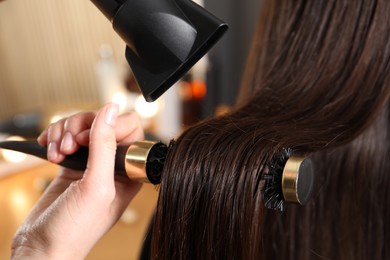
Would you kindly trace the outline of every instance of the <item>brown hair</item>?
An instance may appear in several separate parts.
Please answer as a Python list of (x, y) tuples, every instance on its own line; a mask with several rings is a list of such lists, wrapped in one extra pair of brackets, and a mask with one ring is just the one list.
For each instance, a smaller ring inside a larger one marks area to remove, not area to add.
[[(152, 259), (281, 259), (339, 258), (344, 259), (390, 259), (390, 211), (387, 205), (390, 198), (388, 173), (390, 169), (388, 157), (390, 148), (389, 124), (390, 68), (390, 1), (331, 1), (323, 0), (309, 1), (270, 0), (264, 1), (237, 107), (231, 114), (207, 120), (185, 131), (178, 139), (167, 159), (163, 174), (152, 241)], [(265, 209), (261, 190), (263, 185), (261, 177), (265, 166), (281, 148), (291, 148), (293, 152), (313, 156), (317, 175), (326, 177), (326, 182), (319, 195), (305, 207), (292, 206), (283, 214)]]

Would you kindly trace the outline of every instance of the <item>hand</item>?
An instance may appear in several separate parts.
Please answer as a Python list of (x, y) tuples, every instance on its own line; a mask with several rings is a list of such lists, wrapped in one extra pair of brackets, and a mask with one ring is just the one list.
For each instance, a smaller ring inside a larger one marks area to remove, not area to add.
[(142, 185), (121, 176), (114, 176), (114, 159), (117, 142), (128, 144), (143, 139), (143, 131), (139, 119), (133, 114), (128, 114), (118, 117), (118, 107), (112, 103), (105, 106), (96, 113), (81, 113), (62, 120), (49, 126), (38, 138), (38, 142), (42, 145), (48, 145), (48, 159), (53, 162), (60, 162), (66, 154), (70, 154), (77, 150), (79, 146), (88, 144), (90, 152), (86, 171), (84, 173), (62, 168), (57, 177), (46, 190), (15, 235), (12, 247), (12, 258), (47, 259), (83, 259), (94, 245), (117, 221), (130, 202), (139, 190)]

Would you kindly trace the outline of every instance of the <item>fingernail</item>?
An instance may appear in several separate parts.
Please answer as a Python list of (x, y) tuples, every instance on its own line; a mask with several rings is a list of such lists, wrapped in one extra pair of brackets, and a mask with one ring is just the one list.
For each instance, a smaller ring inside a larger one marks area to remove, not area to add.
[(48, 153), (47, 155), (49, 160), (51, 161), (56, 159), (58, 155), (58, 148), (56, 142), (53, 141), (49, 143), (48, 148)]
[(118, 109), (118, 105), (114, 104), (112, 104), (106, 111), (105, 116), (105, 120), (106, 124), (111, 125), (109, 126), (114, 126), (116, 122), (117, 117), (119, 108)]
[(72, 148), (73, 144), (73, 137), (71, 133), (70, 132), (66, 132), (64, 135), (63, 139), (61, 143), (61, 150), (66, 151), (66, 150), (70, 150)]

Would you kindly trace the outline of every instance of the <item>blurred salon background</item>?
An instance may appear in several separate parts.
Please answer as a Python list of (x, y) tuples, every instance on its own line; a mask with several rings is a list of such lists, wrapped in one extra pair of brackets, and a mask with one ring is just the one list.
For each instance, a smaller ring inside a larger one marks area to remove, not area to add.
[[(234, 103), (236, 97), (256, 20), (260, 1), (246, 0), (239, 1), (227, 0), (213, 0), (195, 1), (229, 24), (229, 30), (222, 40), (177, 83), (154, 103), (147, 103), (140, 94), (124, 55), (125, 44), (114, 31), (111, 24), (90, 1), (70, 0), (8, 0), (0, 3), (0, 140), (13, 139), (35, 139), (47, 125), (64, 117), (81, 111), (98, 109), (102, 104), (113, 101), (119, 104), (122, 112), (134, 110), (141, 116), (148, 137), (166, 142), (180, 134), (185, 128), (205, 118), (226, 112)], [(9, 259), (12, 236), (33, 205), (56, 174), (57, 166), (36, 158), (0, 149), (0, 259)], [(144, 185), (143, 189), (126, 211), (114, 229), (99, 242), (89, 255), (88, 259), (137, 259), (147, 226), (156, 203), (158, 192), (152, 185)]]

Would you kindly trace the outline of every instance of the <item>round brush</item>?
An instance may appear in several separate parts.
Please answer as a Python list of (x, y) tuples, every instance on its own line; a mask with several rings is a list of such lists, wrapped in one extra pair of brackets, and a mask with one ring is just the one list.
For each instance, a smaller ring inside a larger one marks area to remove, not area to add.
[[(127, 146), (123, 146), (119, 145), (117, 148), (115, 162), (115, 173), (118, 175), (126, 176), (133, 180), (143, 182), (148, 182), (154, 184), (159, 184), (161, 180), (161, 174), (165, 160), (169, 148), (164, 144), (160, 142), (146, 141), (139, 141)], [(35, 141), (4, 141), (0, 143), (0, 148), (13, 150), (36, 156), (43, 159), (47, 159), (47, 147), (41, 146)], [(85, 171), (87, 164), (89, 151), (88, 147), (80, 147), (75, 153), (66, 156), (63, 161), (58, 164), (64, 167), (76, 170)]]

